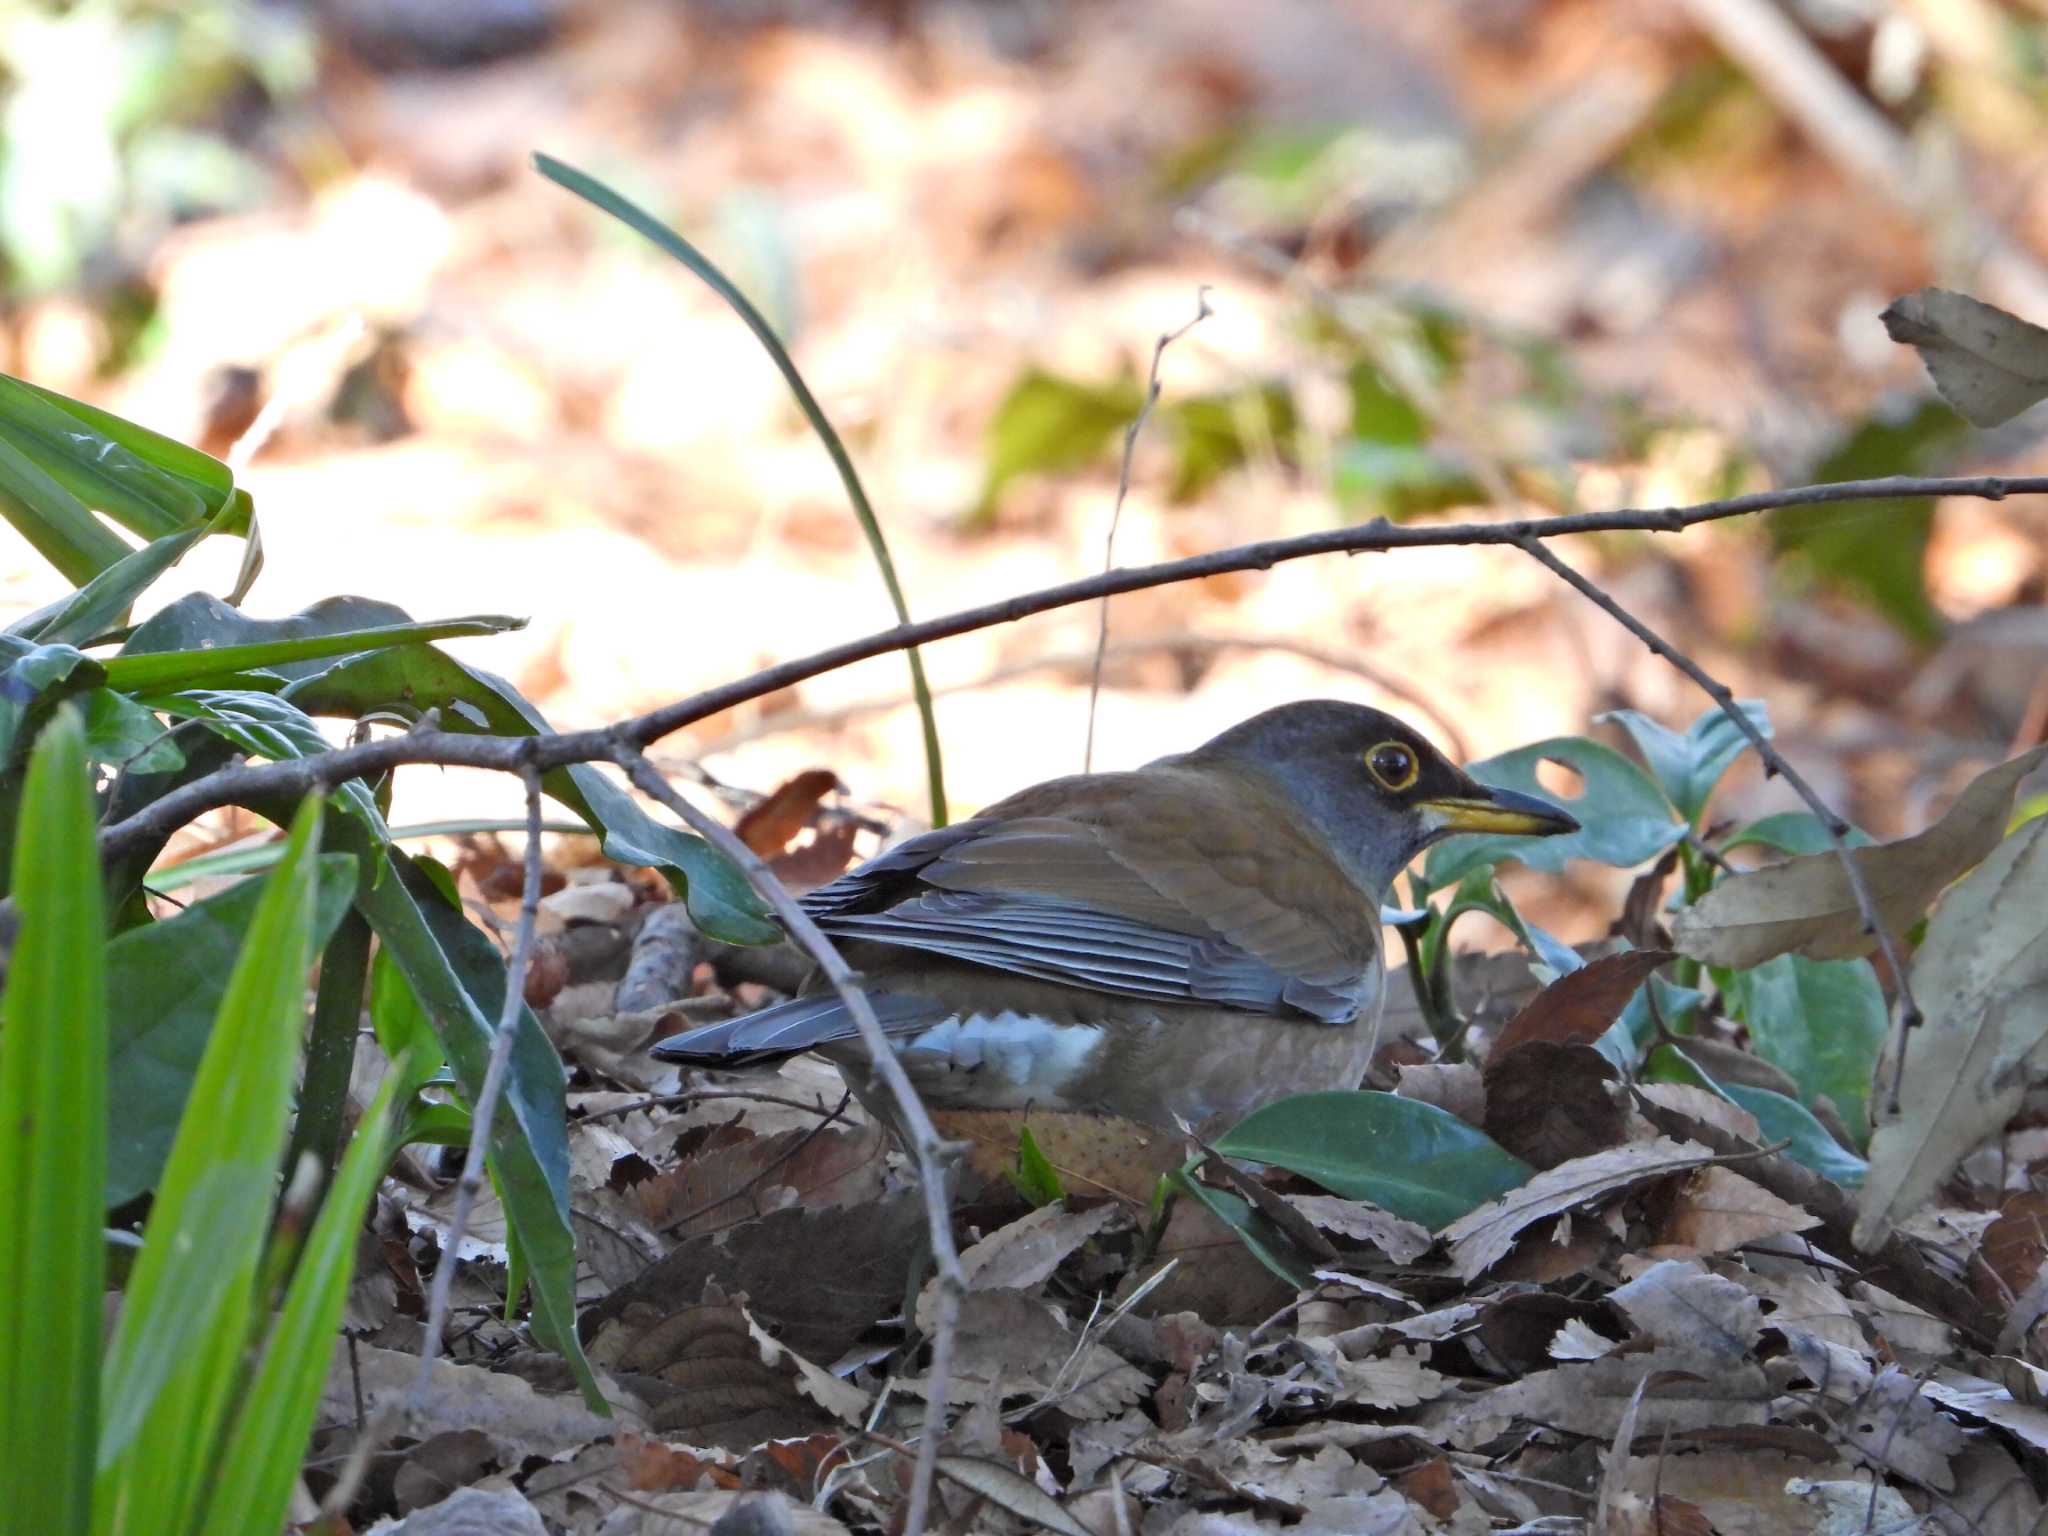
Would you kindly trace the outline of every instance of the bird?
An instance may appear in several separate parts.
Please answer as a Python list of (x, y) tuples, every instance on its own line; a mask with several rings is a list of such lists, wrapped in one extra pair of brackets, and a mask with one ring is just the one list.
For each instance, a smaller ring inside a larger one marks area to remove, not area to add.
[[(1550, 837), (1579, 829), (1573, 816), (1537, 796), (1480, 784), (1400, 720), (1371, 707), (1331, 700), (1301, 700), (1273, 707), (1184, 752), (1129, 770), (1059, 777), (1022, 790), (969, 819), (913, 837), (802, 897), (800, 905), (855, 969), (890, 1045), (929, 1109), (1087, 1112), (1169, 1128), (1220, 1129), (1288, 1093), (1359, 1086), (1371, 1061), (1385, 988), (1380, 915), (1395, 877), (1428, 846), (1461, 832)], [(815, 1051), (838, 1064), (862, 1102), (885, 1109), (888, 1101), (849, 1011), (831, 985), (815, 973), (794, 999), (674, 1035), (653, 1046), (656, 1058), (696, 1067), (733, 1068)]]

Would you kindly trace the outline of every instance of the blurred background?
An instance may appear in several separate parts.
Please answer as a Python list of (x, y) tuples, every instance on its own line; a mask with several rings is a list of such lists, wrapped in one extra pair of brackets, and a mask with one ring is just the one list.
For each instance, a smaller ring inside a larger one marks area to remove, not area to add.
[[(832, 467), (759, 345), (690, 274), (530, 170), (539, 149), (605, 178), (700, 244), (771, 318), (852, 450), (890, 538), (914, 615), (928, 616), (1101, 569), (1123, 447), (1160, 335), (1213, 311), (1165, 351), (1114, 546), (1126, 564), (1353, 522), (1679, 503), (1816, 478), (2048, 469), (2038, 410), (1991, 434), (1966, 429), (1876, 320), (1891, 297), (1938, 282), (2048, 322), (2048, 4), (2041, 0), (812, 0), (106, 0), (69, 6), (0, 2), (0, 367), (225, 454), (240, 442), (268, 557), (248, 611), (280, 615), (337, 592), (392, 599), (421, 619), (491, 610), (532, 616), (521, 634), (456, 644), (572, 727), (631, 713), (894, 621)], [(1745, 694), (1769, 700), (1781, 742), (1821, 790), (1876, 834), (1917, 826), (1971, 768), (2042, 737), (2048, 718), (2042, 512), (2025, 501), (1842, 505), (1655, 537), (1578, 539), (1561, 550)], [(1320, 693), (1385, 705), (1468, 759), (1565, 733), (1620, 705), (1684, 726), (1706, 702), (1608, 621), (1512, 550), (1449, 549), (1309, 562), (1124, 597), (1113, 605), (1094, 762), (1119, 767), (1186, 746), (1269, 702)], [(929, 649), (955, 814), (1081, 764), (1098, 610), (1078, 607)], [(740, 799), (822, 765), (893, 825), (926, 815), (917, 723), (901, 657), (881, 657), (713, 719), (662, 747)], [(422, 772), (402, 784), (394, 820), (517, 812), (516, 785)], [(1530, 914), (1577, 940), (1602, 931), (1626, 876), (1592, 869), (1535, 897)], [(63, 583), (12, 536), (0, 540), (0, 604), (10, 616), (52, 600)], [(232, 586), (235, 549), (201, 549), (157, 597)], [(1731, 816), (1793, 803), (1746, 765), (1722, 801)]]

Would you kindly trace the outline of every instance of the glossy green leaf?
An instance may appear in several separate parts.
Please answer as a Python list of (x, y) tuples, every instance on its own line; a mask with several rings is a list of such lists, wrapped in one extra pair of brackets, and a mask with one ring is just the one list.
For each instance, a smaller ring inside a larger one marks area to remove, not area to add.
[[(404, 609), (380, 600), (344, 596), (328, 598), (281, 619), (254, 619), (205, 592), (195, 592), (173, 601), (139, 625), (121, 649), (125, 656), (207, 651), (411, 624), (413, 619)], [(295, 680), (326, 670), (333, 662), (316, 659), (274, 664), (271, 669), (282, 679)]]
[(129, 546), (97, 520), (90, 509), (13, 442), (0, 433), (0, 513), (67, 581), (80, 586), (130, 553)]
[(291, 1495), (298, 1480), (343, 1314), (363, 1215), (390, 1157), (394, 1105), (401, 1073), (389, 1074), (365, 1115), (322, 1204), (247, 1392), (243, 1397), (213, 1474), (201, 1536), (233, 1536), (284, 1529)]
[(95, 813), (80, 721), (67, 707), (43, 730), (30, 758), (14, 861), (14, 902), (20, 916), (0, 1004), (0, 1442), (14, 1466), (0, 1529), (23, 1533), (83, 1531), (89, 1522), (96, 1433), (105, 1259), (106, 1010), (102, 961), (104, 917), (94, 840)]
[[(1611, 748), (1582, 737), (1564, 737), (1544, 741), (1470, 765), (1468, 771), (1483, 783), (1544, 797), (1562, 805), (1582, 822), (1579, 832), (1553, 837), (1460, 836), (1430, 848), (1423, 865), (1423, 884), (1432, 891), (1455, 883), (1473, 869), (1514, 858), (1537, 870), (1557, 873), (1572, 859), (1587, 859), (1629, 869), (1655, 858), (1684, 836), (1686, 829), (1659, 788), (1641, 768)], [(1567, 798), (1541, 785), (1536, 770), (1547, 759), (1573, 768), (1582, 779), (1578, 796)]]
[(1780, 1068), (1798, 1084), (1802, 1101), (1809, 1106), (1823, 1094), (1830, 1098), (1852, 1133), (1861, 1140), (1869, 1134), (1868, 1103), (1874, 1073), (1888, 1033), (1890, 1015), (1875, 969), (1865, 960), (1817, 961), (1794, 955), (1783, 955), (1733, 975), (1727, 1002), (1748, 1030), (1755, 1055)]
[[(1824, 825), (1810, 811), (1780, 812), (1764, 817), (1743, 827), (1721, 845), (1723, 852), (1746, 846), (1765, 847), (1792, 856), (1829, 852), (1834, 845)], [(1873, 841), (1866, 833), (1852, 827), (1843, 840), (1850, 847), (1871, 846)]]
[[(692, 920), (710, 936), (733, 943), (775, 943), (783, 936), (743, 874), (699, 836), (656, 820), (623, 787), (592, 764), (576, 764), (543, 776), (545, 793), (604, 834), (603, 850), (609, 859), (663, 870), (686, 900)], [(504, 679), (464, 665), (430, 646), (410, 646), (352, 660), (287, 688), (286, 697), (310, 714), (355, 717), (376, 710), (441, 711), (444, 730), (522, 736), (548, 730), (545, 718)]]
[(1234, 1233), (1247, 1249), (1269, 1270), (1298, 1291), (1312, 1286), (1314, 1265), (1296, 1249), (1279, 1227), (1234, 1192), (1215, 1188), (1189, 1176), (1185, 1170), (1175, 1170), (1165, 1176), (1168, 1186), (1194, 1199)]
[(1525, 1183), (1535, 1171), (1469, 1124), (1433, 1105), (1384, 1093), (1336, 1091), (1296, 1095), (1257, 1109), (1212, 1144), (1219, 1154), (1283, 1167), (1348, 1198), (1365, 1200), (1436, 1231), (1488, 1200)]
[(23, 727), (34, 711), (78, 690), (97, 686), (104, 681), (103, 666), (70, 645), (43, 645), (0, 634), (0, 765), (10, 761)]
[(99, 1533), (183, 1530), (195, 1514), (236, 1384), (236, 1367), (251, 1321), (257, 1272), (269, 1228), (301, 1034), (319, 865), (320, 803), (310, 798), (294, 819), (287, 858), (265, 878), (158, 1188), (105, 1363), (95, 1516)]
[[(1596, 717), (1599, 721), (1619, 723), (1629, 733), (1662, 791), (1688, 823), (1697, 825), (1715, 787), (1730, 766), (1752, 744), (1729, 714), (1716, 707), (1701, 715), (1683, 735), (1637, 711), (1623, 708)], [(1763, 700), (1737, 701), (1737, 706), (1767, 740), (1774, 734)]]
[[(871, 505), (849, 453), (773, 328), (744, 294), (696, 246), (600, 181), (543, 153), (533, 159), (540, 173), (615, 218), (686, 267), (726, 303), (753, 334), (784, 379), (800, 409), (833, 463), (899, 622), (910, 623), (910, 613), (881, 525)], [(918, 648), (911, 647), (905, 653), (923, 734), (932, 825), (944, 826), (948, 819), (934, 706)]]
[[(489, 1159), (516, 1239), (531, 1265), (534, 1336), (569, 1362), (593, 1411), (608, 1412), (575, 1332), (575, 1253), (568, 1206), (568, 1155), (565, 1124), (565, 1071), (553, 1045), (528, 1007), (521, 1006), (503, 1097), (489, 1143)], [(473, 1105), (486, 1070), (505, 987), (505, 959), (459, 908), (450, 904), (416, 863), (394, 848), (389, 854), (392, 876), (358, 895), (359, 906), (433, 1022), (466, 1099)], [(337, 829), (340, 837), (358, 839), (361, 830), (352, 825)]]
[(1869, 1170), (1866, 1160), (1844, 1147), (1805, 1106), (1781, 1093), (1758, 1087), (1730, 1084), (1719, 1090), (1757, 1119), (1766, 1144), (1787, 1142), (1786, 1156), (1848, 1189), (1860, 1188)]
[(1014, 1169), (1006, 1171), (1012, 1185), (1035, 1207), (1050, 1204), (1065, 1198), (1066, 1191), (1057, 1171), (1042, 1150), (1027, 1125), (1020, 1130), (1018, 1151)]
[(131, 692), (182, 689), (248, 669), (274, 670), (324, 658), (368, 652), (424, 641), (500, 633), (523, 627), (525, 620), (501, 616), (479, 616), (427, 623), (391, 625), (239, 645), (223, 645), (208, 649), (136, 654), (129, 648), (104, 663), (107, 685)]
[[(105, 961), (110, 1012), (109, 1091), (123, 1110), (108, 1126), (108, 1203), (116, 1206), (154, 1187), (171, 1148), (212, 1034), (238, 954), (253, 924), (267, 881), (250, 879), (192, 905), (176, 915), (126, 931), (107, 944)], [(311, 941), (323, 945), (347, 912), (359, 876), (354, 856), (332, 852), (316, 860)]]

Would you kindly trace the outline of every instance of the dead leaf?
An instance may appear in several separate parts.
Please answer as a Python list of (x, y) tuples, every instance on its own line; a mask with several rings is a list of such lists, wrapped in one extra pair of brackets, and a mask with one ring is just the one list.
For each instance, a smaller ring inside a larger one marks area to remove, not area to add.
[(1892, 340), (1917, 351), (1943, 398), (1976, 427), (1995, 427), (2048, 396), (2048, 331), (1981, 300), (1953, 291), (1928, 286), (1894, 301), (1879, 316)]
[(1490, 1059), (1485, 1075), (1486, 1113), (1482, 1128), (1498, 1145), (1539, 1169), (1552, 1167), (1621, 1142), (1628, 1111), (1614, 1085), (1618, 1076), (1613, 1064), (1588, 1044), (1532, 1039)]
[[(2040, 1074), (2039, 1049), (2048, 1037), (2048, 817), (2026, 823), (1942, 900), (1911, 969), (1913, 988), (1926, 1013), (1925, 1023), (1908, 1038), (1898, 1114), (1880, 1117), (1870, 1146), (1870, 1169), (1860, 1198), (1853, 1240), (1866, 1253), (1881, 1242), (1893, 1224), (1919, 1207), (1976, 1144), (2003, 1127), (2020, 1103), (2027, 1083)], [(1888, 1061), (1879, 1065), (1880, 1082), (1891, 1071)]]
[[(1055, 1204), (1040, 1207), (975, 1243), (959, 1255), (962, 1274), (969, 1291), (1031, 1288), (1046, 1279), (1063, 1261), (1094, 1236), (1112, 1225), (1128, 1225), (1128, 1218), (1119, 1206), (1107, 1204), (1076, 1212)], [(919, 1329), (931, 1331), (939, 1281), (934, 1277), (919, 1295), (916, 1313)]]
[(1664, 963), (1675, 957), (1667, 950), (1635, 949), (1602, 956), (1551, 983), (1501, 1030), (1492, 1050), (1497, 1057), (1528, 1041), (1544, 1041), (1556, 1044), (1591, 1044), (1618, 1018), (1638, 988)]
[(735, 834), (754, 852), (766, 858), (783, 853), (801, 830), (810, 824), (824, 796), (842, 788), (836, 774), (827, 769), (815, 768), (799, 772), (749, 809), (734, 826)]
[(1322, 1195), (1284, 1195), (1286, 1202), (1315, 1226), (1350, 1239), (1371, 1243), (1396, 1264), (1411, 1264), (1432, 1246), (1435, 1240), (1425, 1227), (1398, 1217), (1367, 1202)]
[(1664, 1213), (1648, 1252), (1655, 1257), (1675, 1257), (1732, 1252), (1744, 1245), (1786, 1233), (1807, 1230), (1820, 1224), (1820, 1218), (1775, 1196), (1757, 1184), (1722, 1166), (1703, 1167), (1677, 1186), (1670, 1208)]
[(1972, 1287), (1981, 1302), (2002, 1315), (2033, 1285), (2048, 1254), (2048, 1194), (2030, 1190), (2013, 1193), (2002, 1202), (1997, 1219), (1983, 1232), (1970, 1266)]
[(1520, 1188), (1465, 1215), (1438, 1235), (1451, 1244), (1451, 1258), (1456, 1274), (1469, 1281), (1507, 1254), (1519, 1232), (1536, 1221), (1600, 1199), (1646, 1180), (1690, 1169), (1711, 1161), (1714, 1155), (1706, 1147), (1660, 1138), (1608, 1149), (1540, 1173)]
[[(1747, 969), (1786, 952), (1818, 959), (1854, 958), (1869, 953), (1876, 944), (1862, 920), (1839, 856), (1830, 851), (1796, 857), (1754, 872), (1728, 877), (1674, 919), (1674, 943), (1680, 952), (1709, 964)], [(1936, 823), (1917, 835), (1851, 852), (1883, 919), (1895, 935), (1910, 927), (1946, 885), (1990, 855), (2007, 827), (2016, 786), (2048, 757), (2048, 747), (2042, 745), (1979, 774)]]
[(1084, 1196), (1114, 1195), (1140, 1205), (1149, 1203), (1160, 1175), (1183, 1164), (1186, 1155), (1179, 1138), (1158, 1128), (1105, 1115), (1033, 1110), (932, 1110), (932, 1120), (941, 1138), (968, 1142), (967, 1166), (986, 1180), (1005, 1183), (1006, 1172), (1015, 1165), (1021, 1132), (1027, 1128), (1070, 1194)]

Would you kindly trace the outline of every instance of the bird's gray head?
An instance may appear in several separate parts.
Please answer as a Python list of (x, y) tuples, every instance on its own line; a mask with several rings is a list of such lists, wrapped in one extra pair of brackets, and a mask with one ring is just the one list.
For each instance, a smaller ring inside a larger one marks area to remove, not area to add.
[(1480, 784), (1441, 754), (1413, 729), (1379, 710), (1338, 701), (1312, 700), (1280, 705), (1230, 728), (1182, 759), (1189, 764), (1224, 764), (1256, 775), (1279, 790), (1325, 838), (1354, 881), (1382, 901), (1397, 874), (1426, 847), (1459, 832), (1541, 836), (1573, 832), (1580, 824), (1570, 815), (1540, 798)]

